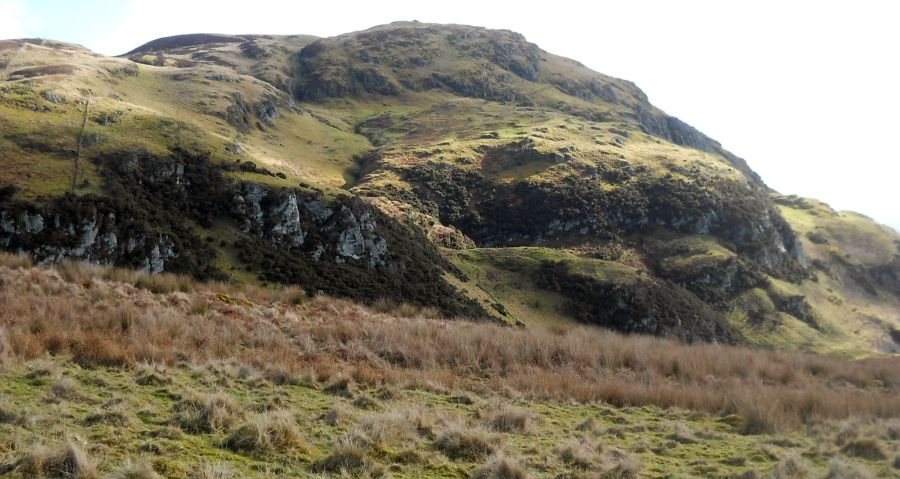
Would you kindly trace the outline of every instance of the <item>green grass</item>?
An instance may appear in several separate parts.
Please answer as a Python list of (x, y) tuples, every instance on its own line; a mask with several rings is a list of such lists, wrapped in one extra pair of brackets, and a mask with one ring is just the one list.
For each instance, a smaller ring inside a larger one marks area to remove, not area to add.
[[(383, 437), (365, 452), (373, 468), (390, 471), (393, 477), (461, 477), (478, 467), (480, 461), (450, 460), (433, 448), (431, 436), (455, 423), (471, 429), (481, 424), (478, 411), (491, 407), (495, 400), (489, 395), (471, 397), (473, 404), (460, 403), (454, 394), (410, 389), (397, 390), (394, 397), (379, 402), (375, 410), (356, 408), (351, 397), (336, 397), (314, 386), (273, 384), (251, 372), (240, 373), (237, 368), (221, 364), (206, 367), (158, 369), (159, 382), (136, 381), (143, 371), (105, 368), (83, 369), (61, 359), (47, 359), (19, 365), (0, 373), (0, 398), (5, 409), (22, 415), (25, 420), (0, 425), (0, 462), (9, 463), (26, 453), (35, 444), (57, 445), (66, 437), (82, 438), (102, 472), (112, 472), (131, 462), (147, 461), (164, 477), (184, 478), (208, 463), (224, 466), (236, 477), (268, 477), (272, 475), (314, 477), (315, 464), (329, 453), (332, 445), (342, 436)], [(533, 418), (527, 431), (495, 432), (507, 454), (517, 458), (536, 477), (554, 477), (574, 471), (556, 452), (561, 445), (583, 437), (606, 448), (617, 448), (643, 465), (644, 477), (666, 477), (682, 475), (723, 477), (753, 469), (763, 472), (773, 468), (779, 456), (790, 453), (803, 454), (814, 469), (823, 470), (829, 458), (815, 435), (803, 431), (780, 437), (739, 435), (729, 418), (716, 418), (697, 413), (653, 408), (614, 408), (607, 405), (574, 405), (534, 400), (506, 399)], [(215, 391), (235, 400), (240, 414), (250, 418), (258, 411), (277, 409), (294, 418), (305, 446), (300, 449), (233, 452), (224, 446), (228, 431), (196, 434), (181, 431), (173, 421), (175, 404), (189, 391)], [(423, 410), (431, 432), (412, 432), (414, 443), (392, 442), (389, 436), (375, 436), (364, 424), (385, 425), (387, 411)], [(100, 411), (121, 411), (126, 419), (123, 424), (84, 420)], [(52, 387), (64, 377), (74, 391), (65, 397), (53, 394)], [(876, 471), (889, 472), (887, 461), (853, 459)], [(335, 406), (345, 411), (335, 425), (320, 418)], [(379, 392), (362, 390), (355, 394), (377, 396)], [(578, 427), (589, 418), (590, 428)]]
[(485, 305), (486, 309), (493, 314), (500, 313), (490, 305), (497, 303), (502, 304), (508, 315), (498, 314), (499, 318), (509, 322), (525, 324), (531, 326), (552, 326), (565, 327), (575, 325), (575, 321), (566, 311), (567, 298), (561, 294), (541, 288), (532, 278), (531, 272), (537, 271), (542, 261), (567, 262), (573, 266), (573, 272), (605, 281), (627, 283), (635, 280), (639, 271), (621, 263), (583, 257), (562, 249), (530, 247), (512, 248), (478, 248), (459, 251), (445, 250), (445, 255), (471, 279), (467, 282), (456, 282), (457, 286), (462, 288)]

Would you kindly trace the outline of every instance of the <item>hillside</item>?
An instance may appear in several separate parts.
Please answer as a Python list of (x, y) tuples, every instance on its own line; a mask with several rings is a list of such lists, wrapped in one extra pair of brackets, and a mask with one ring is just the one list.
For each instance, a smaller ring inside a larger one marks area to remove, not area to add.
[[(593, 72), (577, 62), (545, 52), (516, 33), (453, 25), (411, 23), (391, 24), (331, 38), (257, 35), (186, 35), (155, 40), (119, 58), (103, 57), (77, 46), (45, 40), (0, 41), (0, 187), (0, 246), (47, 263), (72, 258), (249, 285), (298, 284), (308, 295), (327, 294), (372, 303), (381, 299), (436, 308), (444, 315), (560, 329), (586, 323), (631, 333), (857, 356), (898, 352), (900, 343), (900, 235), (860, 215), (836, 212), (816, 201), (771, 192), (746, 163), (697, 130), (654, 107), (635, 84)], [(71, 178), (80, 135), (82, 152), (74, 192)], [(90, 98), (85, 134), (79, 135), (85, 100)]]

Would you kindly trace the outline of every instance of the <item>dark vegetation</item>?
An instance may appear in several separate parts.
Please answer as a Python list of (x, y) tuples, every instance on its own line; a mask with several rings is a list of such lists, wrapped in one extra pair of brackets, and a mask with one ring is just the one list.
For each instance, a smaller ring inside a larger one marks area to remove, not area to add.
[[(410, 182), (429, 213), (438, 216), (444, 224), (456, 226), (481, 246), (514, 246), (577, 238), (616, 238), (625, 234), (645, 232), (650, 228), (663, 227), (685, 233), (712, 234), (722, 239), (734, 250), (745, 255), (772, 274), (793, 279), (801, 278), (804, 273), (796, 258), (799, 241), (760, 188), (747, 189), (737, 182), (719, 178), (696, 178), (690, 182), (667, 175), (661, 178), (650, 178), (640, 175), (621, 177), (622, 171), (607, 174), (608, 181), (615, 181), (615, 189), (603, 189), (601, 180), (570, 174), (552, 181), (526, 179), (511, 184), (490, 182), (480, 172), (435, 162), (426, 162), (403, 170), (404, 177)], [(788, 252), (780, 251), (779, 244)]]
[(623, 332), (676, 337), (685, 341), (709, 341), (729, 343), (738, 343), (742, 341), (742, 335), (726, 322), (721, 313), (715, 310), (688, 291), (671, 282), (642, 275), (632, 282), (600, 279), (589, 275), (579, 274), (569, 262), (544, 260), (537, 271), (519, 271), (533, 276), (540, 287), (560, 293), (569, 299), (566, 309), (573, 317), (586, 324), (592, 324)]
[[(224, 172), (231, 170), (268, 172), (248, 163), (213, 163), (206, 153), (192, 153), (176, 147), (166, 158), (141, 150), (120, 151), (99, 155), (93, 159), (104, 181), (104, 195), (67, 196), (45, 199), (37, 204), (15, 201), (5, 194), (0, 207), (6, 219), (38, 214), (50, 225), (38, 231), (30, 232), (22, 224), (8, 238), (6, 249), (31, 252), (39, 261), (57, 261), (68, 256), (86, 257), (95, 262), (146, 269), (154, 247), (160, 247), (166, 271), (189, 274), (200, 279), (224, 279), (226, 274), (215, 265), (217, 250), (214, 242), (201, 237), (196, 227), (211, 228), (217, 220), (239, 225), (247, 220), (236, 205), (235, 198), (240, 185), (224, 176)], [(450, 266), (420, 235), (348, 194), (331, 200), (314, 193), (286, 190), (272, 192), (270, 197), (284, 199), (290, 194), (296, 194), (305, 201), (318, 201), (336, 210), (348, 208), (360, 214), (374, 215), (376, 232), (387, 242), (387, 252), (383, 264), (370, 264), (366, 259), (339, 258), (334, 250), (342, 230), (348, 227), (336, 214), (323, 224), (307, 222), (303, 225), (305, 240), (302, 246), (293, 248), (273, 242), (267, 235), (239, 234), (233, 245), (245, 269), (258, 275), (265, 280), (300, 285), (311, 295), (320, 292), (371, 302), (387, 297), (421, 306), (436, 306), (449, 316), (484, 317), (484, 311), (473, 301), (466, 299), (441, 276)], [(116, 240), (96, 241), (112, 233)]]

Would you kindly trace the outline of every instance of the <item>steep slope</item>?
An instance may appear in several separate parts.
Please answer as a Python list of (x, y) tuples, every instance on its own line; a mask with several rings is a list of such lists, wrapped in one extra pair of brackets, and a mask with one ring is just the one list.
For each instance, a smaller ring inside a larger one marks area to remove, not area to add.
[[(381, 296), (514, 323), (564, 325), (582, 321), (625, 331), (726, 342), (747, 341), (779, 348), (827, 350), (852, 355), (895, 350), (900, 319), (898, 235), (867, 220), (843, 215), (831, 220), (773, 194), (744, 162), (695, 129), (653, 107), (635, 84), (593, 72), (576, 62), (544, 52), (517, 33), (462, 26), (402, 22), (330, 38), (253, 35), (186, 35), (155, 40), (118, 59), (104, 58), (74, 46), (45, 41), (7, 41), (0, 46), (3, 171), (0, 182), (17, 187), (5, 196), (3, 237), (7, 248), (32, 251), (50, 261), (66, 255), (122, 264), (148, 265), (153, 261), (151, 245), (132, 256), (97, 253), (96, 234), (82, 252), (73, 232), (61, 254), (49, 255), (40, 247), (57, 239), (33, 235), (35, 213), (71, 189), (71, 160), (87, 88), (93, 95), (77, 196), (116, 194), (111, 185), (127, 184), (117, 163), (136, 157), (158, 164), (200, 165), (222, 176), (218, 197), (181, 187), (181, 172), (162, 180), (187, 200), (168, 209), (170, 218), (188, 217), (189, 227), (178, 229), (176, 220), (149, 222), (143, 236), (163, 227), (180, 245), (158, 244), (172, 254), (171, 268), (244, 282), (281, 281), (370, 301)], [(350, 209), (354, 220), (337, 228), (318, 220), (316, 203)], [(827, 248), (809, 238), (817, 224), (831, 235)], [(381, 264), (379, 237), (393, 258)], [(165, 199), (144, 194), (145, 208)], [(869, 237), (879, 253), (863, 255)], [(429, 273), (412, 273), (423, 260)], [(57, 213), (43, 209), (41, 222)], [(371, 228), (361, 217), (377, 218)], [(424, 289), (408, 287), (411, 277)]]

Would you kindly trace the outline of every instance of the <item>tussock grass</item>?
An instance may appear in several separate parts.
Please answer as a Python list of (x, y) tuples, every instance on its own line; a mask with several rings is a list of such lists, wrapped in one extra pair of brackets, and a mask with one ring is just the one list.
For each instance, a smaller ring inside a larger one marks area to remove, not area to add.
[(283, 452), (291, 450), (308, 450), (308, 445), (299, 428), (293, 414), (289, 411), (274, 411), (261, 414), (230, 432), (224, 440), (225, 447), (237, 452), (255, 452), (259, 453), (272, 452)]
[(21, 422), (22, 417), (6, 406), (0, 402), (0, 424), (11, 424)]
[(804, 460), (795, 454), (787, 454), (780, 460), (771, 474), (772, 479), (800, 479), (808, 477), (811, 472), (809, 464)]
[(862, 438), (849, 441), (841, 448), (842, 452), (850, 456), (873, 460), (883, 460), (887, 458), (887, 454), (881, 442), (874, 438)]
[(339, 374), (332, 379), (323, 387), (323, 391), (335, 395), (347, 397), (352, 397), (353, 393), (353, 380), (347, 375)]
[(86, 416), (83, 422), (85, 425), (90, 426), (100, 424), (119, 426), (126, 426), (131, 422), (131, 418), (127, 411), (122, 406), (116, 406), (109, 409), (102, 409), (94, 412)]
[(603, 449), (583, 438), (579, 440), (571, 439), (566, 441), (558, 446), (557, 450), (560, 458), (563, 462), (581, 470), (588, 470), (594, 468), (601, 460), (599, 454)]
[(235, 476), (233, 472), (226, 464), (220, 463), (206, 463), (190, 474), (191, 479), (231, 479)]
[(425, 408), (415, 407), (405, 407), (401, 409), (393, 409), (387, 412), (370, 415), (362, 419), (356, 433), (377, 445), (402, 446), (418, 443), (422, 437), (433, 437), (435, 425), (434, 419)]
[(866, 467), (860, 464), (852, 463), (838, 457), (833, 457), (828, 463), (828, 472), (824, 479), (874, 479), (875, 477)]
[(64, 398), (69, 399), (77, 396), (78, 384), (75, 380), (69, 377), (59, 377), (51, 386), (50, 390), (52, 394), (60, 398)]
[(500, 454), (490, 457), (485, 463), (474, 470), (470, 476), (473, 479), (526, 479), (530, 476), (517, 460), (508, 456)]
[(152, 467), (148, 462), (141, 462), (137, 463), (127, 462), (112, 476), (116, 479), (161, 479), (161, 477)]
[(358, 438), (350, 436), (341, 438), (334, 444), (328, 455), (316, 462), (313, 467), (317, 472), (328, 472), (337, 473), (346, 471), (358, 474), (362, 470), (370, 468), (371, 464), (367, 455), (368, 449), (366, 445)]
[(448, 458), (456, 460), (479, 461), (496, 452), (500, 445), (500, 438), (490, 432), (477, 428), (472, 428), (457, 424), (452, 424), (439, 434), (434, 442), (435, 448), (445, 454)]
[(353, 417), (353, 412), (348, 408), (342, 404), (338, 403), (335, 403), (324, 413), (318, 418), (330, 426), (336, 426), (347, 419)]
[(242, 411), (234, 400), (224, 394), (218, 393), (201, 394), (196, 392), (187, 392), (174, 407), (175, 417), (174, 421), (186, 432), (196, 434), (203, 433), (220, 432), (225, 430), (229, 427), (242, 415)]
[(506, 405), (495, 405), (485, 411), (479, 411), (479, 415), (486, 426), (497, 431), (523, 433), (527, 432), (531, 426), (533, 419), (533, 415), (528, 411), (522, 408)]
[[(132, 366), (144, 363), (172, 365), (185, 361), (198, 364), (222, 360), (264, 372), (278, 364), (272, 383), (292, 383), (314, 371), (330, 393), (351, 398), (355, 388), (389, 384), (420, 385), (423, 389), (441, 392), (467, 385), (520, 397), (585, 402), (603, 401), (616, 406), (645, 406), (673, 407), (741, 417), (741, 432), (752, 434), (786, 431), (821, 420), (851, 418), (894, 418), (900, 415), (900, 369), (897, 358), (874, 358), (856, 361), (804, 354), (786, 354), (707, 344), (689, 345), (659, 338), (626, 336), (587, 327), (554, 332), (538, 329), (514, 329), (492, 324), (395, 317), (332, 298), (318, 298), (298, 305), (272, 302), (275, 296), (228, 304), (215, 299), (215, 291), (225, 291), (230, 297), (255, 298), (263, 293), (197, 283), (159, 294), (105, 278), (130, 279), (130, 272), (72, 264), (67, 266), (71, 282), (55, 269), (9, 267), (2, 261), (16, 263), (13, 257), (0, 258), (0, 274), (5, 286), (0, 292), (0, 328), (6, 332), (12, 360), (39, 358), (46, 354), (71, 356), (81, 366)], [(137, 374), (136, 380), (161, 386), (150, 371)], [(132, 304), (127, 316), (107, 312), (124, 304)], [(205, 304), (204, 312), (194, 315), (198, 302)]]
[(11, 359), (12, 349), (9, 342), (7, 334), (4, 327), (0, 326), (0, 371), (4, 368), (10, 363)]
[(52, 479), (76, 478), (83, 479), (100, 479), (95, 463), (86, 454), (82, 445), (72, 439), (68, 439), (63, 447), (56, 449), (52, 449), (45, 446), (36, 446), (15, 464), (15, 470), (27, 477), (44, 477)]
[(353, 403), (354, 406), (361, 409), (377, 409), (381, 407), (381, 404), (377, 400), (366, 394), (359, 394), (354, 398)]

